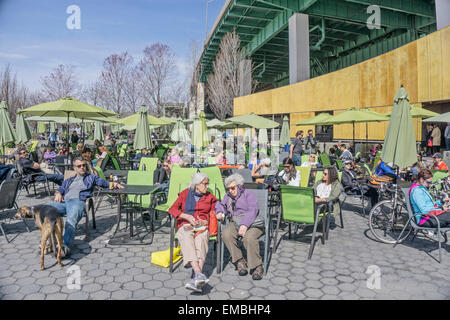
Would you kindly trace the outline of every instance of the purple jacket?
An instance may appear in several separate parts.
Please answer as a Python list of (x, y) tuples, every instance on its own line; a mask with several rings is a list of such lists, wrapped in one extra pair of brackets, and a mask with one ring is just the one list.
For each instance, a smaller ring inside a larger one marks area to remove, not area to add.
[(44, 154), (44, 158), (47, 162), (49, 165), (51, 162), (51, 160), (57, 156), (55, 152), (51, 151), (53, 152), (45, 152)]
[(258, 200), (256, 195), (250, 191), (245, 189), (243, 186), (239, 186), (237, 195), (235, 199), (227, 192), (222, 201), (216, 203), (215, 210), (216, 214), (221, 212), (228, 216), (231, 212), (231, 203), (235, 202), (235, 208), (233, 214), (235, 216), (243, 215), (241, 222), (241, 226), (242, 225), (249, 227), (253, 224), (258, 214)]

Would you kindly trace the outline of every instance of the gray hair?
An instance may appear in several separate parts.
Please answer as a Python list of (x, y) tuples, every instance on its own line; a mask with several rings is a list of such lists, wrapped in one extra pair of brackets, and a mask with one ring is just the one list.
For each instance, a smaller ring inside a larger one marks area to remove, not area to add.
[(269, 158), (265, 158), (261, 160), (261, 164), (263, 164), (269, 167), (271, 164), (271, 159)]
[(231, 175), (225, 179), (225, 185), (226, 187), (234, 181), (238, 185), (244, 185), (245, 180), (244, 179), (241, 174), (236, 173)]
[(202, 183), (205, 179), (209, 179), (208, 175), (204, 174), (206, 173), (199, 172), (194, 174), (193, 173), (192, 179), (189, 186), (191, 189), (195, 189), (196, 186)]

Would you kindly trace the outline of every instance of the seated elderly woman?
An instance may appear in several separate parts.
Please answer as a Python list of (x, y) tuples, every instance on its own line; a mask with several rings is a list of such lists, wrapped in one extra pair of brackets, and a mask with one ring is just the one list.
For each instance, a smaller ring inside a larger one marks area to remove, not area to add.
[(237, 243), (237, 239), (241, 236), (245, 248), (247, 252), (248, 266), (253, 271), (252, 280), (261, 280), (263, 276), (263, 270), (258, 238), (264, 233), (264, 225), (263, 221), (257, 218), (258, 214), (258, 200), (256, 195), (249, 190), (244, 189), (244, 178), (238, 174), (233, 174), (225, 179), (225, 184), (227, 192), (222, 201), (216, 203), (215, 209), (218, 220), (223, 220), (226, 215), (229, 221), (223, 233), (223, 240), (232, 257), (232, 263), (236, 264), (239, 276), (244, 276), (248, 273), (247, 264)]
[(197, 292), (201, 292), (203, 287), (209, 280), (202, 272), (208, 250), (208, 241), (209, 237), (208, 230), (210, 216), (215, 220), (215, 213), (214, 211), (217, 200), (215, 196), (208, 191), (209, 177), (203, 173), (194, 174), (189, 188), (181, 192), (178, 198), (168, 211), (176, 219), (177, 225), (178, 239), (180, 244), (185, 266), (192, 266), (194, 273), (194, 277), (185, 286), (186, 288)]
[[(335, 167), (329, 167), (324, 170), (323, 175), (322, 181), (317, 181), (314, 185), (314, 189), (316, 197), (315, 200), (316, 204), (325, 203), (338, 199), (341, 191), (341, 185), (338, 179), (338, 175), (337, 171)], [(333, 216), (336, 216), (340, 211), (339, 202), (335, 202), (333, 206)]]
[(261, 160), (260, 165), (256, 164), (256, 160), (254, 161), (251, 173), (252, 177), (253, 178), (254, 178), (256, 183), (264, 183), (264, 177), (272, 173), (270, 168), (271, 162), (270, 158), (265, 158)]

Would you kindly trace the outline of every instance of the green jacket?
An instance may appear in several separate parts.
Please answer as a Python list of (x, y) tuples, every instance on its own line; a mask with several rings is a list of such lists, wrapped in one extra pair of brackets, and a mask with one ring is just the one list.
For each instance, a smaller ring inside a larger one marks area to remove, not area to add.
[[(327, 202), (330, 201), (338, 199), (340, 195), (341, 191), (341, 184), (337, 179), (331, 186), (331, 191), (330, 195), (327, 199)], [(335, 202), (333, 208), (333, 216), (337, 216), (340, 212), (340, 206), (339, 202)], [(317, 193), (317, 188), (320, 183), (322, 183), (323, 182), (319, 180), (313, 186), (315, 194)]]

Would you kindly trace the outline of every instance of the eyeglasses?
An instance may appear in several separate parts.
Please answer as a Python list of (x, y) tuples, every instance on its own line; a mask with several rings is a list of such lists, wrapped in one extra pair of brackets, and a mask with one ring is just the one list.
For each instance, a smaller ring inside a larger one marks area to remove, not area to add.
[(226, 188), (228, 192), (229, 191), (233, 191), (236, 190), (237, 186), (231, 186)]
[(323, 176), (327, 176), (329, 174), (324, 172), (323, 175)]
[(163, 165), (163, 167), (169, 167), (169, 165)]
[(76, 165), (75, 167), (79, 168), (86, 167), (86, 164), (81, 164), (83, 165)]
[(22, 155), (23, 154), (28, 154), (26, 153), (28, 152), (24, 151), (19, 153)]
[(207, 183), (199, 183), (206, 186), (210, 185), (209, 184), (209, 182), (205, 182)]
[(290, 165), (286, 165), (282, 167), (289, 169), (290, 167)]

